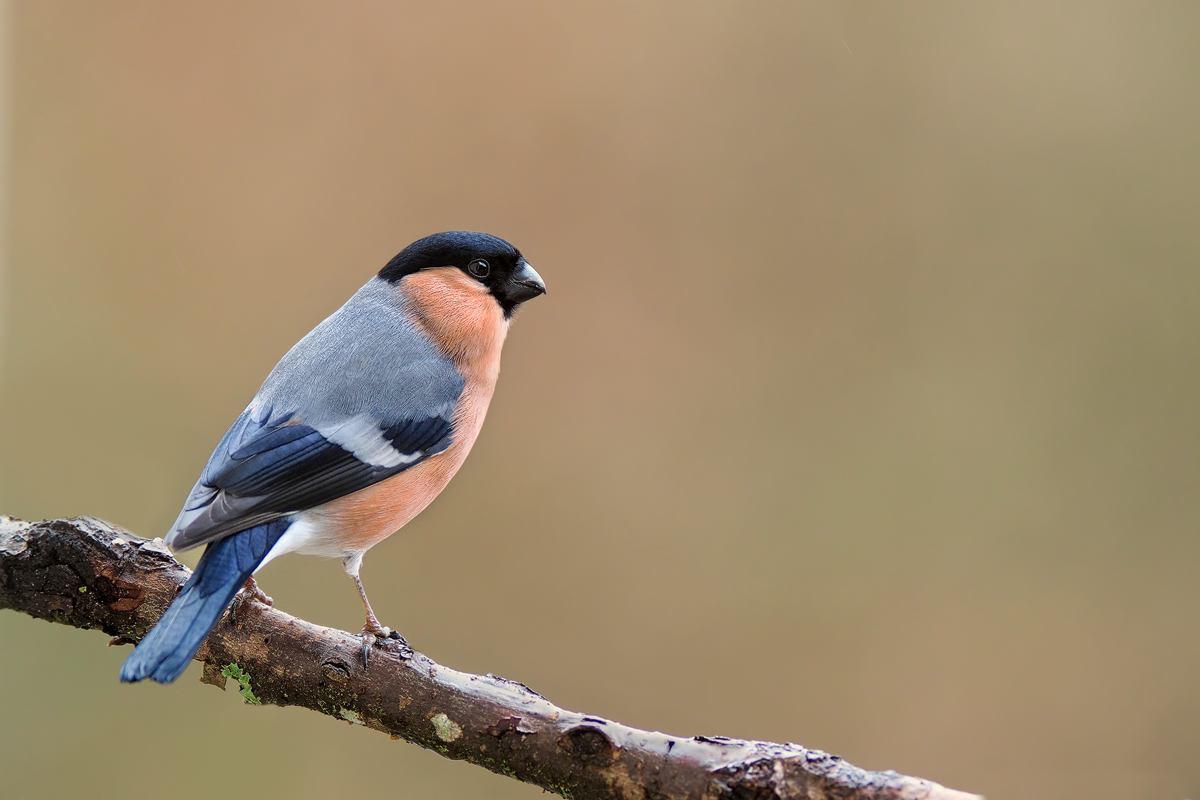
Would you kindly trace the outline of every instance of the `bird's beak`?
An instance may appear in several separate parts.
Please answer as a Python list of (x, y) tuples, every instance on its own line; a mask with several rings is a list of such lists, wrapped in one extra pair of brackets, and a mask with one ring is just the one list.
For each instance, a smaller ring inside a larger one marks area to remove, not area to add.
[(518, 263), (517, 268), (512, 275), (506, 288), (505, 294), (514, 305), (519, 304), (542, 294), (546, 293), (546, 287), (541, 277), (532, 267), (529, 263), (522, 258)]

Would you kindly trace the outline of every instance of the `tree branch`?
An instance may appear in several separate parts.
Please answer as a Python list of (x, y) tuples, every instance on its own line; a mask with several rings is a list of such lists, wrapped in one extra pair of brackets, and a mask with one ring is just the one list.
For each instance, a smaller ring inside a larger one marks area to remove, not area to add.
[[(375, 729), (455, 759), (461, 759), (576, 800), (804, 798), (808, 800), (971, 800), (974, 796), (893, 772), (867, 772), (831, 755), (795, 745), (706, 737), (679, 738), (560, 709), (522, 684), (490, 675), (479, 676), (448, 669), (394, 641), (374, 649), (369, 670), (362, 667), (359, 638), (346, 632), (314, 625), (272, 608), (250, 603), (232, 624), (227, 615), (210, 634), (196, 658), (204, 662), (202, 681), (222, 687), (233, 677), (247, 702), (298, 706)], [(28, 523), (0, 516), (0, 606), (54, 622), (107, 632), (118, 642), (137, 642), (157, 621), (190, 573), (173, 558), (159, 540), (145, 540), (91, 517)]]

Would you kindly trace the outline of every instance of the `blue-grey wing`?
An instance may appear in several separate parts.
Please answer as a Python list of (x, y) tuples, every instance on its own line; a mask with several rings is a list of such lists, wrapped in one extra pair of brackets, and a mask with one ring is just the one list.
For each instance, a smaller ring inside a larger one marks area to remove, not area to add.
[(173, 549), (187, 549), (288, 514), (309, 509), (375, 484), (445, 450), (451, 444), (454, 414), (465, 383), (459, 373), (385, 298), (370, 294), (370, 283), (343, 308), (320, 325), (282, 359), (251, 404), (236, 421), (216, 448), (166, 540)]

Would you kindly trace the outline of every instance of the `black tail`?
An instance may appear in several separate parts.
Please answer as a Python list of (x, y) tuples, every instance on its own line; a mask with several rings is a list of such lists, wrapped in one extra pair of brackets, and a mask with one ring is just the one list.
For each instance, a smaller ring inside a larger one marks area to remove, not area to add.
[(291, 518), (282, 518), (231, 535), (208, 545), (195, 571), (165, 613), (125, 661), (119, 674), (122, 682), (134, 682), (149, 678), (162, 683), (170, 683), (183, 673), (204, 640), (239, 590), (289, 526)]

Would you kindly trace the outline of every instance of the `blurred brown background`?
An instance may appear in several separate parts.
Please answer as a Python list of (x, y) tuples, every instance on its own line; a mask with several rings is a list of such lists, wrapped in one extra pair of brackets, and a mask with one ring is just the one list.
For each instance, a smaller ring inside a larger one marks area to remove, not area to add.
[[(551, 292), (519, 316), (487, 427), (464, 471), (429, 512), (369, 555), (363, 574), (381, 618), (443, 664), (520, 679), (563, 705), (646, 728), (804, 742), (873, 769), (896, 769), (997, 798), (1177, 798), (1200, 795), (1200, 7), (1191, 3), (714, 2), (542, 3), (38, 2), (10, 5), (9, 207), (0, 385), (0, 511), (28, 518), (92, 513), (150, 536), (165, 532), (211, 449), (279, 357), (413, 238), (443, 229), (479, 229), (510, 238), (545, 276)], [(172, 687), (117, 683), (125, 648), (105, 649), (105, 638), (4, 613), (0, 615), (0, 773), (4, 797), (537, 798), (538, 790), (297, 709), (249, 708), (188, 676)], [(319, 623), (358, 629), (358, 596), (336, 563), (292, 556), (260, 576), (280, 607)]]

